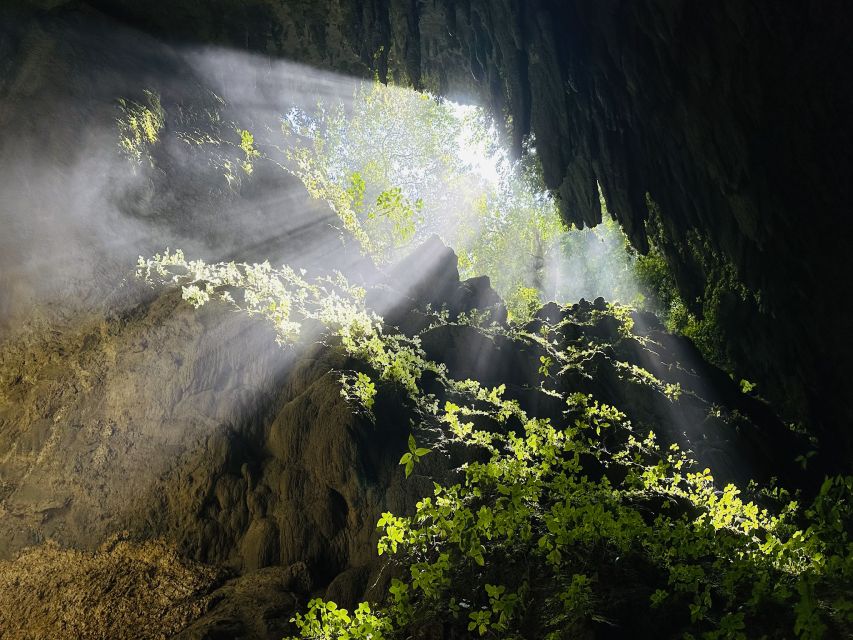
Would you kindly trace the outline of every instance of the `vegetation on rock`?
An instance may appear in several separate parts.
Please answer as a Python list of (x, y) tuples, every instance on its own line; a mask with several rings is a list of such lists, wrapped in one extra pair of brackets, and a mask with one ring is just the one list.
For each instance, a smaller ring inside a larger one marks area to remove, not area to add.
[(556, 202), (544, 187), (533, 140), (527, 141), (521, 160), (514, 160), (507, 151), (498, 126), (479, 108), (459, 105), (401, 87), (389, 86), (376, 82), (359, 85), (349, 103), (318, 103), (313, 111), (292, 106), (281, 118), (281, 132), (248, 131), (238, 123), (224, 123), (216, 110), (179, 119), (179, 138), (200, 151), (221, 170), (230, 188), (239, 189), (258, 161), (268, 161), (299, 178), (311, 195), (328, 203), (338, 217), (344, 241), (356, 241), (362, 251), (380, 265), (391, 262), (436, 233), (459, 254), (459, 268), (464, 277), (487, 275), (506, 303), (511, 316), (524, 320), (545, 300), (564, 302), (604, 295), (610, 300), (636, 303), (644, 299), (635, 276), (636, 255), (610, 214), (593, 230), (566, 226), (560, 218)]
[[(834, 638), (853, 634), (853, 478), (821, 474), (826, 457), (849, 469), (846, 316), (834, 309), (847, 238), (831, 231), (845, 202), (846, 144), (836, 79), (846, 63), (835, 44), (847, 26), (830, 11), (797, 12), (735, 7), (650, 10), (644, 3), (544, 3), (531, 13), (520, 2), (426, 3), (224, 3), (213, 16), (192, 1), (168, 11), (142, 9), (164, 32), (187, 27), (200, 41), (239, 42), (241, 52), (168, 47), (116, 26), (107, 16), (142, 17), (131, 1), (59, 2), (3, 20), (4, 126), (13, 134), (5, 154), (9, 211), (4, 283), (22, 291), (0, 301), (22, 332), (0, 346), (0, 526), (5, 536), (0, 567), (0, 636), (148, 637), (459, 638), (655, 637), (708, 638)], [(300, 60), (408, 83), (438, 92), (474, 89), (491, 102), (500, 127), (476, 110), (382, 84), (362, 85), (349, 100), (276, 112), (266, 91), (294, 69), (272, 59), (285, 51)], [(266, 217), (232, 215), (270, 183), (304, 196), (293, 177), (334, 213), (298, 204), (293, 217), (316, 233), (269, 232), (282, 200), (265, 191)], [(207, 256), (242, 256), (246, 263), (187, 260), (181, 251), (139, 260), (139, 276), (172, 286), (151, 296), (118, 285), (129, 246), (184, 245)], [(244, 121), (204, 86), (212, 77), (247, 81), (234, 94), (263, 104)], [(824, 438), (823, 455), (779, 420), (773, 410), (792, 409)], [(101, 124), (119, 133), (118, 150), (131, 164), (108, 172), (116, 148), (98, 148)], [(709, 366), (701, 354), (775, 392), (773, 409), (752, 393), (756, 385)], [(252, 264), (274, 253), (313, 256), (312, 264)], [(634, 243), (650, 253), (637, 257), (607, 213), (602, 192)], [(395, 259), (420, 243), (420, 255), (394, 270)], [(521, 161), (499, 150), (505, 128)], [(327, 265), (358, 264), (350, 280)], [(786, 135), (793, 121), (805, 123), (806, 138)], [(651, 314), (598, 297), (655, 310), (673, 335)], [(325, 232), (335, 222), (348, 251)], [(270, 57), (247, 59), (242, 49), (264, 49)], [(565, 220), (599, 227), (568, 230)], [(127, 523), (133, 534), (107, 539)], [(458, 260), (432, 234), (456, 246)], [(137, 92), (154, 81), (164, 92)], [(181, 298), (200, 313), (175, 308)]]
[[(446, 365), (429, 359), (418, 338), (395, 333), (364, 305), (364, 293), (341, 278), (310, 284), (288, 267), (276, 271), (267, 265), (207, 265), (175, 253), (139, 262), (142, 276), (181, 285), (185, 298), (198, 307), (215, 295), (272, 322), (283, 342), (294, 340), (300, 324), (318, 320), (338, 345), (409, 399), (417, 420), (413, 428), (438, 452), (461, 446), (470, 452), (452, 482), (435, 482), (433, 495), (423, 495), (412, 514), (384, 513), (380, 520), (379, 555), (389, 554), (395, 576), (377, 609), (364, 602), (353, 612), (316, 599), (294, 620), (302, 638), (394, 638), (437, 624), (474, 637), (553, 638), (592, 634), (597, 627), (622, 624), (630, 616), (639, 634), (691, 638), (817, 638), (849, 632), (853, 614), (849, 593), (853, 574), (853, 501), (853, 478), (826, 478), (813, 503), (803, 509), (796, 497), (779, 488), (723, 486), (676, 443), (661, 447), (654, 431), (632, 424), (623, 412), (561, 382), (584, 357), (595, 356), (595, 342), (587, 355), (564, 340), (578, 319), (570, 313), (541, 322), (535, 335), (517, 325), (487, 324), (476, 329), (497, 337), (519, 331), (542, 350), (539, 393), (557, 400), (565, 408), (553, 418), (531, 414), (515, 399), (506, 399), (506, 385), (486, 386), (475, 380), (454, 379)], [(617, 332), (633, 338), (631, 313), (605, 306), (594, 318), (614, 317)], [(410, 437), (406, 476), (424, 453)], [(681, 394), (638, 367), (674, 403)]]
[[(469, 453), (461, 467), (434, 476), (434, 495), (422, 495), (413, 513), (384, 513), (379, 520), (378, 554), (388, 556), (393, 575), (384, 597), (350, 611), (333, 602), (314, 598), (293, 620), (302, 638), (394, 638), (440, 623), (451, 635), (516, 638), (583, 636), (629, 619), (640, 635), (693, 638), (799, 637), (807, 640), (850, 631), (853, 615), (849, 594), (853, 570), (851, 478), (827, 478), (810, 507), (774, 484), (742, 486), (715, 481), (712, 471), (669, 435), (661, 445), (655, 425), (633, 423), (620, 409), (582, 391), (572, 377), (613, 348), (598, 343), (599, 334), (647, 345), (648, 333), (634, 331), (635, 311), (600, 301), (577, 310), (540, 308), (544, 293), (560, 299), (560, 283), (545, 282), (546, 265), (553, 254), (572, 255), (584, 241), (563, 226), (547, 193), (537, 190), (535, 151), (529, 148), (524, 164), (493, 156), (494, 181), (449, 148), (468, 133), (485, 149), (492, 128), (477, 112), (465, 112), (429, 97), (378, 84), (357, 91), (352, 111), (321, 105), (317, 116), (293, 109), (282, 122), (289, 141), (281, 165), (299, 177), (312, 195), (328, 202), (347, 231), (377, 263), (389, 263), (402, 251), (438, 231), (460, 248), (462, 273), (490, 275), (509, 300), (510, 324), (486, 308), (465, 313), (427, 310), (427, 323), (408, 335), (371, 310), (365, 289), (349, 284), (342, 274), (310, 281), (293, 267), (187, 261), (180, 251), (139, 260), (138, 276), (181, 286), (182, 297), (198, 308), (216, 297), (272, 324), (282, 345), (308, 338), (329, 341), (365, 369), (340, 373), (343, 397), (373, 420), (378, 388), (388, 385), (406, 396), (414, 429), (400, 461), (406, 477), (417, 475), (424, 454), (461, 448)], [(538, 393), (563, 407), (538, 415), (534, 405), (506, 396), (507, 384), (454, 377), (454, 367), (431, 357), (422, 341), (434, 331), (468, 326), (488, 339), (523, 342), (538, 352)], [(658, 246), (638, 259), (618, 240), (601, 256), (622, 266), (624, 279), (608, 282), (608, 292), (642, 301), (634, 274), (671, 329), (691, 336), (718, 364), (727, 365), (714, 324), (716, 308), (704, 309), (698, 320), (681, 299)], [(619, 379), (650, 386), (667, 403), (701, 400), (697, 390), (660, 378), (630, 359), (612, 364)], [(748, 295), (724, 265), (716, 286)], [(256, 142), (244, 132), (240, 144), (249, 162)], [(722, 422), (733, 426), (740, 418), (736, 410)], [(460, 210), (475, 214), (448, 218)]]
[(148, 150), (159, 141), (159, 134), (165, 123), (165, 113), (160, 101), (160, 97), (155, 91), (145, 90), (146, 105), (123, 99), (119, 99), (119, 107), (122, 115), (116, 120), (119, 133), (119, 146), (123, 154), (132, 161), (138, 164), (142, 164), (143, 158), (153, 165), (153, 161)]

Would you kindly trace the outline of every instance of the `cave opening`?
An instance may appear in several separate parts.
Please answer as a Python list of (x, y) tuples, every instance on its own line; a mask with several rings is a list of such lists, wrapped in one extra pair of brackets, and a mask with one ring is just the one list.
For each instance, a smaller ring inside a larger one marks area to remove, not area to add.
[(0, 638), (525, 638), (844, 638), (853, 633), (853, 480), (850, 473), (848, 320), (824, 274), (846, 274), (849, 114), (850, 12), (839, 3), (808, 7), (600, 2), (219, 0), (211, 6), (189, 0), (27, 0), (0, 13)]

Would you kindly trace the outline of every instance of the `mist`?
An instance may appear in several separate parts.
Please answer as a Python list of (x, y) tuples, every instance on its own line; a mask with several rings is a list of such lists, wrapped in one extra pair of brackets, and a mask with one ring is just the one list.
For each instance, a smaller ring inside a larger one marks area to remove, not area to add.
[[(12, 75), (0, 84), (0, 264), (0, 327), (10, 331), (39, 306), (60, 306), (69, 313), (102, 307), (109, 298), (109, 307), (135, 304), (141, 289), (128, 280), (138, 255), (148, 255), (168, 247), (182, 247), (188, 255), (205, 259), (288, 262), (327, 268), (345, 268), (362, 260), (358, 253), (343, 250), (338, 233), (331, 228), (335, 217), (325, 204), (311, 198), (298, 180), (273, 166), (259, 166), (252, 179), (231, 187), (204, 148), (193, 148), (177, 135), (189, 125), (212, 126), (215, 114), (223, 136), (235, 136), (232, 123), (258, 131), (276, 131), (283, 109), (289, 105), (314, 106), (318, 100), (348, 101), (357, 80), (262, 56), (207, 48), (170, 46), (92, 15), (88, 21), (53, 18), (45, 24), (4, 24), (2, 38), (14, 44)], [(122, 156), (118, 143), (119, 98), (143, 104), (145, 89), (159, 94), (166, 116), (159, 142), (151, 147), (152, 162), (135, 163)]]
[[(338, 270), (359, 283), (374, 284), (383, 277), (356, 241), (345, 241), (339, 220), (327, 202), (311, 196), (299, 179), (281, 165), (290, 141), (281, 129), (287, 113), (319, 114), (340, 107), (348, 115), (363, 80), (257, 54), (212, 47), (168, 45), (93, 15), (86, 20), (55, 17), (42, 24), (7, 24), (2, 37), (13, 44), (13, 74), (0, 87), (4, 111), (0, 115), (0, 222), (0, 329), (10, 335), (40, 308), (61, 309), (66, 320), (91, 311), (119, 313), (150, 297), (151, 292), (132, 277), (137, 257), (180, 247), (189, 258), (222, 261), (286, 263), (316, 275)], [(493, 122), (485, 136), (474, 136), (465, 119), (488, 117), (475, 106), (447, 103), (458, 127), (453, 151), (467, 171), (452, 178), (421, 175), (429, 190), (414, 241), (395, 250), (388, 258), (398, 260), (430, 234), (437, 233), (459, 253), (462, 277), (488, 275), (506, 300), (515, 295), (518, 287), (539, 283), (542, 299), (565, 303), (603, 295), (611, 301), (630, 303), (637, 295), (622, 233), (614, 223), (590, 230), (557, 230), (551, 247), (540, 256), (521, 249), (511, 231), (499, 241), (489, 235), (507, 200), (521, 199), (514, 216), (543, 218), (535, 224), (556, 230), (561, 226), (553, 199), (527, 177), (515, 181), (519, 194), (507, 194), (495, 185), (514, 170)], [(154, 95), (164, 118), (156, 142), (139, 148), (139, 157), (131, 159), (119, 144), (129, 107), (146, 107)], [(383, 149), (356, 138), (359, 149), (340, 148), (337, 169), (341, 176)], [(241, 170), (240, 131), (250, 131), (264, 158)], [(497, 215), (490, 223), (478, 209), (491, 191)], [(415, 280), (431, 272), (433, 260), (422, 250)], [(406, 144), (408, 124), (384, 123)], [(496, 253), (486, 261), (473, 259), (472, 251)], [(415, 101), (435, 100), (398, 87)], [(413, 200), (421, 194), (403, 191)]]

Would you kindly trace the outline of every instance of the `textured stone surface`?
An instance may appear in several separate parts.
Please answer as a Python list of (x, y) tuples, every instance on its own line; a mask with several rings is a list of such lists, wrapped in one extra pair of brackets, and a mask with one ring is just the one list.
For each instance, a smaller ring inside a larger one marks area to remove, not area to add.
[[(324, 593), (345, 605), (380, 591), (391, 575), (376, 554), (376, 521), (382, 512), (406, 513), (470, 453), (443, 446), (440, 434), (418, 430), (417, 441), (434, 448), (408, 481), (398, 464), (414, 417), (401, 390), (380, 382), (372, 422), (352, 409), (341, 395), (338, 371), (356, 366), (335, 347), (308, 344), (290, 351), (272, 348), (272, 333), (214, 304), (194, 313), (173, 292), (164, 291), (126, 316), (104, 318), (94, 330), (58, 327), (7, 343), (0, 352), (5, 402), (0, 421), (2, 496), (0, 503), (0, 549), (6, 581), (0, 581), (0, 620), (11, 615), (27, 589), (37, 588), (46, 604), (27, 601), (30, 623), (11, 637), (96, 638), (135, 625), (136, 637), (159, 637), (156, 610), (172, 602), (169, 636), (281, 638), (295, 607), (313, 594)], [(578, 354), (575, 364), (551, 375), (543, 385), (562, 394), (583, 392), (624, 409), (639, 433), (654, 429), (663, 445), (674, 441), (689, 449), (723, 481), (780, 475), (785, 482), (801, 485), (804, 478), (778, 454), (802, 446), (763, 403), (741, 393), (728, 376), (704, 362), (688, 341), (664, 334), (653, 316), (635, 314), (632, 333), (599, 300), (566, 307), (547, 306), (527, 328)], [(398, 324), (421, 336), (427, 357), (446, 364), (452, 377), (507, 385), (506, 394), (531, 414), (564, 424), (564, 404), (541, 388), (541, 347), (530, 336), (491, 334), (464, 324), (435, 325), (434, 298), (428, 296), (398, 305)], [(485, 282), (460, 282), (451, 251), (437, 265), (433, 291), (444, 291), (457, 312), (470, 310), (490, 290)], [(84, 627), (80, 618), (90, 601), (103, 609), (97, 627)], [(664, 384), (680, 384), (678, 395), (667, 394)], [(58, 601), (73, 592), (76, 607)], [(121, 531), (128, 542), (108, 542)], [(152, 562), (164, 576), (144, 570)]]
[[(851, 89), (846, 79), (851, 62), (851, 10), (843, 1), (788, 3), (745, 3), (735, 0), (714, 3), (608, 0), (600, 2), (397, 0), (302, 2), (220, 0), (215, 4), (187, 0), (139, 4), (128, 0), (90, 0), (90, 5), (137, 26), (168, 37), (249, 49), (363, 76), (373, 67), (386, 76), (444, 93), (487, 101), (497, 113), (512, 117), (511, 132), (517, 146), (528, 132), (535, 134), (547, 184), (559, 195), (566, 219), (590, 225), (599, 221), (598, 182), (611, 209), (639, 249), (645, 248), (646, 193), (659, 204), (666, 234), (665, 252), (688, 304), (706, 295), (715, 260), (733, 264), (738, 276), (759, 299), (724, 301), (723, 334), (740, 375), (758, 381), (778, 406), (822, 436), (825, 453), (840, 452), (834, 462), (844, 465), (851, 448), (850, 378), (844, 371), (853, 354), (846, 333), (849, 323), (835, 301), (851, 299), (847, 247), (852, 235), (849, 220), (852, 127), (850, 123)], [(698, 233), (699, 261), (688, 249)], [(33, 2), (54, 8), (63, 2)]]
[[(105, 598), (104, 580), (123, 575), (130, 593), (153, 590), (141, 606), (151, 613), (167, 602), (186, 638), (281, 637), (294, 604), (325, 591), (343, 600), (359, 597), (375, 583), (375, 520), (383, 508), (405, 511), (430, 484), (404, 483), (398, 463), (410, 418), (398, 393), (385, 388), (377, 399), (377, 426), (353, 415), (341, 398), (333, 370), (348, 365), (341, 354), (318, 348), (289, 355), (271, 347), (271, 333), (219, 308), (190, 312), (174, 294), (119, 287), (135, 256), (175, 242), (192, 242), (209, 257), (280, 257), (317, 241), (313, 265), (329, 268), (354, 259), (309, 222), (324, 215), (296, 197), (268, 202), (260, 190), (225, 198), (205, 170), (180, 182), (144, 172), (136, 182), (117, 165), (89, 162), (94, 143), (114, 134), (115, 99), (155, 83), (174, 103), (205, 98), (195, 83), (208, 80), (176, 49), (117, 25), (86, 4), (55, 1), (37, 18), (20, 14), (0, 25), (0, 220), (3, 224), (0, 282), (0, 553), (7, 575), (37, 576), (34, 592), (60, 599), (65, 579), (83, 603)], [(381, 72), (456, 95), (484, 96), (512, 117), (515, 140), (535, 131), (549, 184), (560, 193), (568, 218), (596, 222), (596, 179), (625, 227), (641, 247), (646, 190), (659, 202), (669, 241), (668, 255), (688, 298), (703, 294), (706, 275), (685, 249), (692, 229), (735, 265), (742, 279), (762, 295), (763, 310), (735, 302), (725, 328), (744, 372), (817, 430), (844, 463), (849, 439), (848, 321), (835, 301), (849, 298), (846, 257), (850, 168), (849, 83), (842, 82), (849, 58), (848, 22), (839, 3), (766, 6), (722, 1), (711, 6), (647, 2), (497, 2), (190, 2), (99, 1), (102, 11), (162, 36), (253, 49), (363, 76), (375, 63)], [(629, 411), (632, 421), (690, 446), (725, 478), (779, 473), (799, 484), (792, 458), (802, 451), (765, 404), (742, 394), (727, 376), (704, 362), (689, 342), (666, 335), (652, 317), (637, 315), (634, 337), (623, 335), (613, 317), (591, 318), (596, 303), (561, 309), (550, 305), (537, 321), (563, 322), (558, 338), (568, 346), (598, 345), (580, 367), (555, 380), (560, 389), (586, 390)], [(457, 375), (500, 384), (537, 414), (560, 418), (560, 407), (535, 389), (540, 351), (528, 341), (488, 336), (468, 326), (426, 330), (423, 346)], [(444, 255), (428, 289), (410, 289), (390, 319), (413, 334), (434, 320), (423, 305), (444, 300), (458, 311), (494, 296), (484, 281), (458, 283), (453, 255)], [(126, 557), (100, 545), (122, 529), (142, 544), (153, 539), (196, 588), (187, 599), (171, 590), (171, 573), (152, 586), (147, 570), (127, 572)], [(108, 216), (88, 208), (82, 184), (132, 185), (114, 191)], [(624, 363), (637, 364), (685, 392), (671, 404), (658, 388), (627, 374)], [(0, 591), (0, 614), (14, 613), (29, 582), (14, 580)], [(252, 231), (276, 229), (284, 211), (287, 231), (260, 238), (232, 220), (254, 220)], [(71, 548), (67, 555), (45, 546), (14, 561), (17, 552), (47, 539)], [(38, 609), (32, 614), (48, 631), (64, 609)], [(440, 478), (449, 464), (434, 456), (423, 469)], [(134, 637), (157, 636), (146, 617)], [(262, 186), (289, 187), (267, 176)], [(202, 227), (204, 239), (187, 232)]]
[(54, 543), (26, 550), (15, 562), (0, 561), (0, 629), (4, 638), (35, 640), (46, 638), (118, 638), (130, 640), (150, 640), (173, 636), (206, 611), (211, 602), (211, 592), (224, 578), (221, 571), (182, 558), (169, 546), (159, 541), (136, 543), (114, 537), (93, 553), (58, 548)]

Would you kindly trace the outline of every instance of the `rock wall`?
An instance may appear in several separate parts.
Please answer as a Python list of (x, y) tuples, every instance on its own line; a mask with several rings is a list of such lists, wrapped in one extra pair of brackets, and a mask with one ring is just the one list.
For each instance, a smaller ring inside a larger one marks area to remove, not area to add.
[[(533, 132), (547, 183), (559, 197), (565, 219), (584, 225), (599, 221), (598, 184), (610, 208), (640, 251), (646, 248), (647, 193), (660, 207), (665, 234), (664, 250), (685, 299), (698, 311), (716, 275), (708, 264), (729, 263), (752, 295), (724, 301), (723, 332), (739, 374), (757, 382), (790, 419), (800, 420), (821, 437), (829, 466), (849, 466), (851, 447), (848, 362), (853, 354), (845, 332), (849, 324), (837, 301), (851, 298), (846, 252), (852, 235), (849, 220), (853, 96), (846, 77), (853, 58), (849, 36), (853, 21), (848, 4), (841, 1), (783, 3), (626, 1), (404, 0), (281, 2), (276, 0), (138, 3), (127, 0), (90, 0), (86, 5), (168, 38), (225, 45), (298, 60), (356, 75), (378, 74), (450, 95), (487, 101), (506, 120), (516, 147)], [(62, 13), (62, 2), (32, 2)]]

